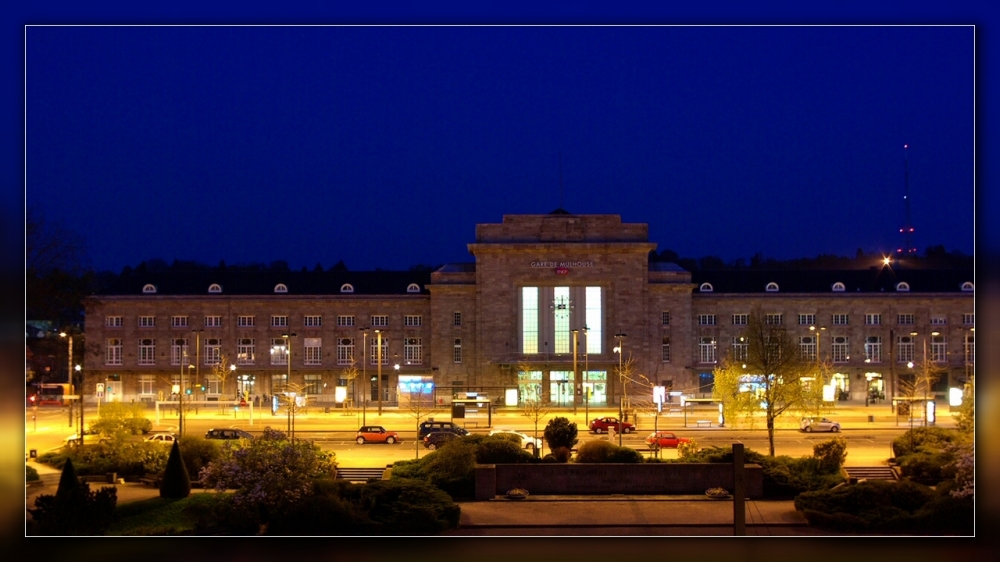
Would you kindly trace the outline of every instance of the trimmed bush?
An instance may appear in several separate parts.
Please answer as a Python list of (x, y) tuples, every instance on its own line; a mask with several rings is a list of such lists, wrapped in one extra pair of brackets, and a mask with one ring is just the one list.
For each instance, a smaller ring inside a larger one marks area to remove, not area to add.
[(607, 441), (599, 440), (594, 440), (583, 443), (578, 449), (575, 463), (640, 463), (644, 462), (642, 455), (633, 449), (626, 447), (621, 447)]
[(190, 477), (184, 462), (182, 460), (178, 442), (176, 440), (172, 445), (159, 491), (160, 497), (176, 499), (187, 498), (190, 494), (191, 488)]
[(25, 481), (28, 482), (32, 481), (36, 481), (40, 479), (40, 477), (36, 469), (30, 466), (25, 465)]
[(552, 450), (551, 453), (556, 459), (559, 463), (568, 463), (572, 456), (572, 452), (571, 449), (564, 447), (557, 447)]
[(847, 441), (841, 437), (836, 437), (827, 441), (816, 444), (813, 448), (813, 454), (814, 458), (818, 459), (820, 467), (827, 472), (834, 472), (840, 470), (846, 459)]
[(611, 463), (634, 463), (636, 464), (645, 462), (642, 455), (634, 449), (627, 447), (617, 447), (612, 450), (608, 460)]
[(28, 534), (43, 535), (100, 535), (111, 525), (117, 503), (117, 490), (113, 487), (104, 487), (96, 492), (90, 490), (89, 484), (79, 482), (72, 460), (67, 459), (64, 465), (59, 484), (55, 495), (40, 494), (34, 501), (35, 509), (27, 509), (33, 518), (27, 526)]
[(944, 449), (947, 444), (966, 439), (961, 433), (951, 429), (930, 426), (928, 427), (916, 427), (906, 432), (892, 441), (892, 450), (896, 458), (922, 451), (937, 452)]
[(509, 439), (507, 435), (499, 434), (491, 438), (485, 439), (475, 449), (475, 461), (480, 464), (503, 464), (532, 462), (534, 456), (520, 447), (520, 438), (515, 435), (510, 435), (516, 442)]
[(543, 433), (546, 442), (551, 450), (561, 447), (572, 449), (578, 442), (578, 432), (576, 424), (563, 417), (555, 417), (550, 420), (546, 426)]
[(220, 446), (218, 440), (212, 440), (196, 435), (186, 435), (179, 440), (181, 444), (181, 456), (189, 475), (198, 476), (202, 469), (210, 463), (220, 458), (221, 452)]

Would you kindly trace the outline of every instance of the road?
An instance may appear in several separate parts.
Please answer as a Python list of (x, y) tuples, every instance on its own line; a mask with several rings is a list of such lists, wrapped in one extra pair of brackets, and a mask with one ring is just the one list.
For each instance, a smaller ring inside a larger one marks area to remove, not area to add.
[[(357, 445), (354, 440), (356, 428), (361, 425), (360, 413), (349, 414), (316, 412), (298, 415), (295, 420), (296, 437), (314, 440), (324, 449), (336, 452), (338, 461), (345, 467), (376, 467), (425, 455), (429, 452), (420, 444), (414, 443), (416, 419), (405, 413), (386, 411), (381, 417), (375, 412), (367, 412), (364, 419), (369, 425), (379, 424), (400, 433), (403, 442), (392, 445), (376, 444)], [(878, 425), (845, 423), (841, 434), (848, 442), (847, 466), (867, 466), (880, 464), (891, 455), (890, 441), (905, 432), (908, 426), (882, 422)], [(268, 426), (285, 431), (290, 421), (287, 416), (256, 412), (252, 420), (247, 408), (235, 412), (231, 409), (223, 412), (202, 408), (185, 416), (185, 433), (201, 435), (210, 428), (237, 427), (257, 434)], [(733, 443), (743, 443), (747, 448), (766, 454), (769, 446), (765, 429), (702, 428), (682, 427), (683, 420), (675, 417), (658, 419), (657, 427), (695, 440), (699, 446), (728, 446)], [(30, 407), (26, 412), (26, 454), (31, 448), (41, 453), (61, 446), (65, 437), (78, 431), (77, 427), (69, 427), (67, 410), (56, 407), (40, 407), (34, 420)], [(805, 434), (794, 429), (794, 420), (789, 420), (775, 432), (776, 454), (795, 456), (811, 455), (813, 445), (831, 438), (830, 434)], [(535, 431), (532, 422), (515, 412), (493, 416), (493, 428), (517, 429), (530, 435)], [(651, 420), (642, 420), (638, 431), (620, 436), (622, 444), (650, 454), (643, 440), (654, 429)], [(164, 414), (154, 422), (154, 430), (177, 431), (176, 413)], [(464, 425), (474, 433), (488, 433), (485, 420), (469, 420)], [(582, 412), (575, 416), (569, 411), (552, 414), (568, 417), (580, 427), (585, 427), (585, 417)], [(580, 443), (596, 439), (607, 440), (609, 436), (580, 432)], [(676, 450), (665, 449), (660, 454), (665, 458), (676, 458)], [(97, 411), (88, 409), (86, 416), (89, 420), (96, 419)], [(590, 411), (590, 418), (609, 413)], [(446, 412), (437, 419), (450, 419)], [(539, 437), (544, 427), (543, 422), (539, 427)]]

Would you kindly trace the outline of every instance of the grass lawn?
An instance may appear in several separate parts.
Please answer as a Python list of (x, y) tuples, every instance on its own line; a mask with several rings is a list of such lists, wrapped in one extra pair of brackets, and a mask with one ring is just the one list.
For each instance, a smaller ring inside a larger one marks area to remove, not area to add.
[(154, 498), (125, 503), (118, 506), (115, 511), (115, 520), (106, 533), (107, 536), (156, 536), (193, 534), (195, 526), (196, 519), (186, 508), (193, 505), (207, 505), (220, 499), (224, 494), (195, 493), (183, 499)]

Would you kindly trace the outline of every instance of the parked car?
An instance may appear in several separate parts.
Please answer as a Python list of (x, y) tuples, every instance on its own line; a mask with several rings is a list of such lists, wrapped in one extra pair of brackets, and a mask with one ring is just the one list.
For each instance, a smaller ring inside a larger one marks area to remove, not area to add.
[(417, 438), (422, 440), (431, 430), (448, 429), (456, 433), (461, 436), (468, 434), (468, 431), (452, 422), (436, 421), (432, 419), (422, 422), (419, 427)]
[(824, 417), (804, 417), (800, 422), (800, 430), (806, 432), (820, 431), (839, 432), (841, 428), (840, 423), (828, 419)]
[(522, 447), (530, 451), (541, 447), (541, 439), (535, 438), (520, 432), (509, 430), (497, 429), (499, 430), (492, 430), (489, 435), (505, 434), (518, 436)]
[(356, 434), (356, 440), (359, 445), (367, 443), (385, 443), (390, 444), (402, 442), (397, 432), (391, 431), (387, 431), (383, 426), (362, 426)]
[(242, 439), (252, 439), (253, 435), (243, 430), (237, 429), (210, 429), (205, 435), (205, 439), (221, 439), (225, 440)]
[(423, 439), (423, 443), (426, 448), (432, 451), (448, 442), (463, 436), (449, 429), (434, 429), (425, 435)]
[[(104, 437), (98, 437), (97, 431), (87, 430), (84, 434), (88, 436), (85, 440), (85, 443), (89, 444), (98, 443), (108, 443), (108, 439)], [(74, 433), (65, 438), (64, 441), (65, 445), (72, 446), (76, 446), (80, 444), (80, 436), (78, 433)]]
[(171, 433), (156, 433), (146, 438), (145, 441), (156, 442), (171, 445), (176, 441), (176, 436)]
[(608, 431), (609, 428), (614, 428), (616, 432), (628, 434), (635, 429), (634, 425), (629, 422), (623, 422), (614, 417), (608, 417), (598, 418), (590, 422), (590, 430), (595, 433), (600, 434)]
[(689, 443), (690, 439), (677, 436), (675, 433), (664, 431), (657, 431), (650, 434), (645, 440), (646, 443), (651, 450), (655, 450), (661, 448), (677, 448), (680, 443)]

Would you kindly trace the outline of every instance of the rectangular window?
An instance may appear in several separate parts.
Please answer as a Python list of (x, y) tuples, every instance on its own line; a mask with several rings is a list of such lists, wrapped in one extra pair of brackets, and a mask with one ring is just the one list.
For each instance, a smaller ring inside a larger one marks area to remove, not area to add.
[(812, 336), (801, 336), (799, 338), (800, 356), (803, 360), (812, 361), (816, 361), (816, 339)]
[(538, 323), (539, 319), (538, 314), (538, 287), (522, 287), (522, 353), (527, 354), (538, 354)]
[(153, 390), (155, 378), (154, 375), (140, 375), (138, 380), (139, 382), (139, 394), (147, 396), (154, 394)]
[(947, 360), (947, 341), (945, 335), (939, 335), (937, 336), (932, 336), (931, 341), (931, 361), (938, 363), (945, 363)]
[(420, 327), (422, 324), (422, 315), (404, 315), (404, 327)]
[(203, 353), (204, 359), (204, 365), (218, 365), (221, 361), (221, 339), (217, 338), (206, 338), (204, 345)]
[(964, 313), (962, 317), (964, 317), (962, 321), (964, 325), (975, 325), (975, 313)]
[(106, 365), (122, 365), (122, 340), (119, 338), (112, 338), (107, 340), (106, 353)]
[(284, 338), (272, 338), (270, 351), (271, 359), (271, 365), (287, 365), (288, 363), (287, 346)]
[(553, 310), (554, 334), (554, 352), (558, 354), (566, 354), (571, 352), (570, 345), (570, 308), (569, 287), (555, 287), (553, 292), (554, 300)]
[(699, 355), (701, 363), (716, 363), (716, 343), (713, 337), (701, 337), (699, 341)]
[(913, 337), (909, 336), (898, 336), (897, 338), (896, 351), (897, 363), (907, 363), (914, 360), (914, 356), (915, 346)]
[(462, 363), (462, 341), (459, 337), (454, 340), (453, 353), (453, 362), (457, 364)]
[(113, 328), (122, 327), (123, 325), (123, 316), (106, 316), (106, 322), (105, 326)]
[(155, 365), (155, 339), (140, 339), (139, 342), (138, 365)]
[(872, 363), (881, 363), (881, 355), (882, 345), (880, 336), (870, 336), (866, 338), (865, 349), (866, 361)]
[(748, 344), (745, 338), (737, 336), (732, 338), (733, 360), (742, 362), (747, 360), (748, 350)]
[(974, 334), (969, 333), (965, 335), (964, 348), (964, 361), (970, 364), (975, 363), (975, 338)]
[(698, 314), (698, 325), (716, 325), (716, 315), (712, 314)]
[(732, 325), (747, 325), (748, 321), (748, 314), (732, 314)]
[(171, 365), (188, 365), (192, 363), (188, 354), (188, 341), (184, 338), (173, 338), (171, 341)]
[(422, 338), (404, 338), (404, 360), (408, 364), (422, 364)]
[(322, 365), (322, 338), (304, 338), (304, 365)]
[(138, 326), (141, 328), (148, 328), (155, 327), (155, 316), (138, 316)]
[(189, 316), (171, 316), (171, 327), (176, 328), (185, 328), (189, 326)]
[(322, 327), (322, 316), (318, 315), (306, 315), (303, 319), (303, 325), (306, 327)]
[(460, 312), (454, 312), (453, 315), (453, 325), (457, 327), (463, 326), (462, 325), (462, 313)]
[(354, 315), (337, 315), (337, 326), (342, 327), (349, 327), (355, 325), (355, 319)]
[(312, 395), (320, 394), (322, 383), (322, 375), (318, 374), (304, 374), (304, 388), (301, 390), (306, 394), (314, 394)]
[(670, 325), (670, 312), (668, 311), (664, 311), (662, 312), (661, 313), (661, 325), (666, 326)]
[(337, 338), (337, 361), (338, 365), (351, 365), (354, 361), (354, 356), (355, 346), (353, 338)]
[(914, 314), (897, 314), (897, 325), (913, 325), (915, 322), (915, 318)]
[(832, 361), (835, 363), (846, 363), (849, 359), (849, 341), (848, 337), (842, 336), (838, 336), (833, 338), (831, 353), (832, 355)]
[(271, 315), (270, 325), (273, 327), (288, 327), (288, 315)]
[(215, 315), (210, 316), (204, 316), (204, 327), (221, 327), (221, 316)]
[(598, 286), (585, 287), (585, 306), (586, 310), (585, 339), (586, 337), (585, 350), (585, 354), (601, 354), (603, 349), (602, 345), (603, 339), (603, 311), (602, 288)]
[(832, 325), (848, 325), (849, 321), (849, 314), (832, 314)]
[(661, 358), (662, 362), (666, 363), (670, 362), (670, 336), (666, 336), (662, 338), (661, 349)]
[(373, 315), (370, 319), (370, 323), (372, 327), (386, 327), (388, 324), (387, 319), (387, 315)]
[(816, 325), (816, 314), (798, 314), (798, 325)]
[(766, 324), (773, 325), (782, 325), (782, 314), (765, 314), (765, 320)]
[(237, 355), (237, 364), (242, 365), (255, 365), (255, 340), (251, 338), (243, 338), (238, 340)]
[(255, 324), (255, 317), (251, 315), (238, 315), (237, 326), (240, 327), (253, 327)]
[(946, 325), (947, 323), (947, 318), (944, 316), (933, 316), (930, 323), (933, 325)]
[(881, 314), (865, 314), (865, 325), (881, 325)]
[[(373, 337), (369, 339), (370, 343), (369, 361), (371, 365), (378, 365), (378, 337)], [(388, 339), (383, 337), (381, 348), (381, 365), (388, 365)]]

